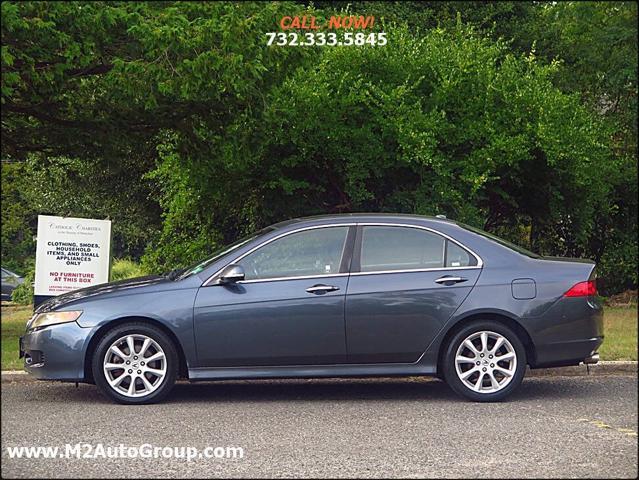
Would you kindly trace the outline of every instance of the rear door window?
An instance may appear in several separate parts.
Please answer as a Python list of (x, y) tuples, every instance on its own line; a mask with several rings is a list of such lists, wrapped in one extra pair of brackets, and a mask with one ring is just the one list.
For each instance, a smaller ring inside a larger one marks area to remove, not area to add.
[(446, 267), (458, 267), (477, 266), (477, 259), (473, 256), (466, 250), (457, 244), (447, 239), (446, 260)]
[(444, 255), (445, 239), (439, 235), (425, 230), (405, 227), (379, 226), (364, 226), (362, 233), (362, 242), (360, 266), (362, 272), (421, 269), (430, 268), (440, 268), (444, 266)]
[(457, 244), (436, 233), (417, 228), (388, 226), (363, 226), (362, 231), (362, 240), (360, 258), (360, 272), (419, 270), (436, 268), (477, 266), (477, 259), (465, 249)]

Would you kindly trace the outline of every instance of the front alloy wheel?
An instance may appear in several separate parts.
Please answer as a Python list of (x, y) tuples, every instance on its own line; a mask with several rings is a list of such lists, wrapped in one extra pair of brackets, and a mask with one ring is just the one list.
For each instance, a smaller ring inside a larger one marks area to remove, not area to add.
[(162, 330), (149, 324), (132, 322), (115, 327), (102, 338), (95, 351), (92, 363), (95, 382), (106, 395), (120, 403), (136, 404), (157, 402), (171, 390), (177, 377), (178, 359), (175, 347), (170, 339)]
[(445, 353), (443, 369), (446, 381), (457, 393), (476, 401), (498, 401), (510, 394), (522, 381), (525, 371), (526, 361), (525, 348), (515, 333), (501, 323), (490, 321), (482, 321), (463, 327), (449, 342)]
[(167, 370), (166, 356), (163, 350), (157, 342), (148, 336), (140, 334), (129, 334), (118, 339), (110, 346), (104, 358), (103, 366), (104, 374), (111, 388), (123, 395), (129, 397), (139, 397), (148, 395), (158, 389), (166, 376)]

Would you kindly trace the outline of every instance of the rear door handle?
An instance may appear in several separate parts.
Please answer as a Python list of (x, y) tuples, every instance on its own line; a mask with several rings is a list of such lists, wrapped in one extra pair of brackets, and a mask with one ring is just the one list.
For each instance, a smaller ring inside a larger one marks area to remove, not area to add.
[(439, 278), (435, 280), (436, 283), (443, 284), (448, 284), (459, 283), (467, 281), (467, 279), (462, 277), (449, 276), (445, 276)]
[(307, 293), (319, 294), (323, 294), (325, 293), (339, 290), (339, 287), (331, 285), (317, 284), (306, 289)]

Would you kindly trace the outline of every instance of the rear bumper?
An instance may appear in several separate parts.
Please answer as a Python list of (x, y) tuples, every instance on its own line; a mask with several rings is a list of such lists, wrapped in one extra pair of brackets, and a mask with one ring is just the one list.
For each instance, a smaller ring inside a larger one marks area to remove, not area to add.
[(593, 357), (604, 340), (603, 323), (603, 307), (594, 297), (566, 297), (557, 301), (542, 317), (526, 319), (526, 323), (533, 328), (529, 330), (534, 346), (534, 357), (530, 362), (532, 368), (542, 368), (575, 365), (588, 361), (593, 362)]
[(79, 382), (84, 380), (84, 362), (85, 354), (93, 329), (80, 327), (76, 322), (68, 323), (50, 326), (38, 331), (26, 333), (20, 340), (20, 355), (24, 357), (24, 369), (36, 379), (47, 380), (75, 381)]
[(596, 354), (598, 358), (597, 350), (603, 341), (603, 337), (595, 337), (590, 339), (567, 342), (556, 343), (538, 346), (536, 350), (536, 361), (532, 368), (543, 368), (576, 365), (583, 363), (597, 363), (592, 359)]

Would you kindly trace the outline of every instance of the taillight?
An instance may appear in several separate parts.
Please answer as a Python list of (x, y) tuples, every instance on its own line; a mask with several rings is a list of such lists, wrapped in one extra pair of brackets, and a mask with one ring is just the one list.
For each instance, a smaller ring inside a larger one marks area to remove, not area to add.
[(597, 294), (596, 284), (596, 280), (590, 280), (588, 281), (580, 282), (571, 287), (568, 291), (564, 293), (564, 296), (569, 297), (593, 296)]

